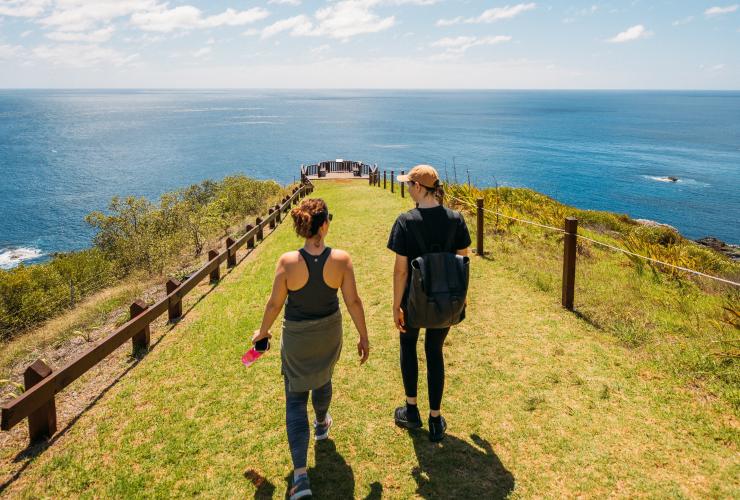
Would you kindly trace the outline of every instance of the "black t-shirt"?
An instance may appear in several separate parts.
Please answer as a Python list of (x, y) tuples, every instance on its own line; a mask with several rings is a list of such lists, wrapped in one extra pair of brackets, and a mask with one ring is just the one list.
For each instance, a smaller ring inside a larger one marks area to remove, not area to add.
[[(387, 248), (398, 254), (408, 258), (408, 280), (411, 276), (411, 261), (417, 257), (421, 256), (422, 252), (413, 234), (409, 228), (412, 223), (419, 228), (426, 247), (427, 252), (436, 251), (455, 251), (467, 248), (471, 243), (471, 238), (462, 214), (442, 206), (430, 208), (415, 208), (398, 216), (392, 228), (388, 241)], [(454, 248), (444, 248), (452, 230), (454, 233)], [(439, 250), (432, 247), (439, 244)]]

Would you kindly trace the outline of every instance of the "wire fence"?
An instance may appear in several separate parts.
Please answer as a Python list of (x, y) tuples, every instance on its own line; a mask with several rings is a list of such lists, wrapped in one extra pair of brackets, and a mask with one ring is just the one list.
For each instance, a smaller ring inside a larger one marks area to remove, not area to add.
[[(665, 262), (646, 256), (635, 253), (630, 251), (577, 233), (576, 237), (590, 242), (599, 246), (607, 248), (630, 256), (648, 261), (652, 263), (664, 266), (727, 284), (740, 288), (740, 283), (724, 278), (707, 274), (696, 270)], [(562, 233), (567, 233), (564, 229), (551, 226), (515, 217), (483, 207), (484, 212), (490, 213), (512, 220), (519, 222)], [(448, 195), (449, 198), (474, 209), (478, 207), (466, 200), (463, 200), (454, 196)]]

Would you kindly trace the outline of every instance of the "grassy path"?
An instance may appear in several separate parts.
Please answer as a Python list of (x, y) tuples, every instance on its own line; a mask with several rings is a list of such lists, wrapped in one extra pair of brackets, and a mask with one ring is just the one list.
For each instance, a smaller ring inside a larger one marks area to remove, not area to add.
[[(446, 345), (447, 386), (443, 409), (449, 425), (448, 440), (437, 446), (428, 442), (425, 432), (408, 434), (392, 425), (392, 410), (403, 398), (398, 362), (397, 336), (389, 314), (392, 254), (384, 248), (388, 232), (397, 212), (411, 207), (409, 201), (363, 183), (320, 183), (316, 194), (325, 198), (335, 216), (328, 243), (352, 253), (369, 321), (372, 351), (369, 363), (358, 367), (355, 348), (356, 334), (345, 312), (345, 348), (334, 378), (333, 439), (308, 450), (312, 486), (318, 498), (496, 497), (509, 494), (515, 497), (567, 496), (736, 497), (740, 496), (737, 422), (716, 412), (714, 403), (687, 388), (678, 388), (611, 339), (560, 308), (549, 296), (521, 282), (495, 260), (474, 258), (468, 320), (451, 332)], [(274, 262), (279, 254), (300, 244), (287, 223), (270, 236), (252, 263), (244, 263), (224, 279), (143, 361), (114, 387), (59, 440), (36, 459), (4, 493), (13, 496), (134, 496), (283, 497), (290, 465), (283, 421), (284, 410), (278, 351), (272, 351), (248, 371), (238, 362), (249, 334), (258, 324), (270, 287)], [(422, 408), (426, 407), (426, 379), (422, 370), (419, 395)]]

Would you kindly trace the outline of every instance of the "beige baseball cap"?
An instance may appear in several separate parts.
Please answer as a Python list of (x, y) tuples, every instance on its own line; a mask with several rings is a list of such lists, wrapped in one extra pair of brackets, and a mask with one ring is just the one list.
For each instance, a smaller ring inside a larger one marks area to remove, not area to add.
[(439, 184), (439, 175), (435, 168), (429, 165), (422, 164), (413, 167), (406, 175), (397, 175), (397, 180), (400, 182), (406, 182), (410, 181), (418, 183), (426, 188), (433, 189)]

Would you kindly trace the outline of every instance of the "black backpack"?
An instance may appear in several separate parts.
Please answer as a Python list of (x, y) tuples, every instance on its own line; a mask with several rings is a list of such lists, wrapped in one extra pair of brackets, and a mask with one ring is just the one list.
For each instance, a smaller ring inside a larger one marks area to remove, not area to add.
[(408, 294), (406, 323), (413, 328), (445, 328), (459, 323), (465, 318), (465, 300), (469, 282), (469, 257), (456, 255), (454, 246), (456, 220), (453, 220), (444, 249), (435, 244), (429, 252), (417, 225), (413, 223), (408, 225), (414, 236), (422, 255), (411, 261), (411, 278)]

